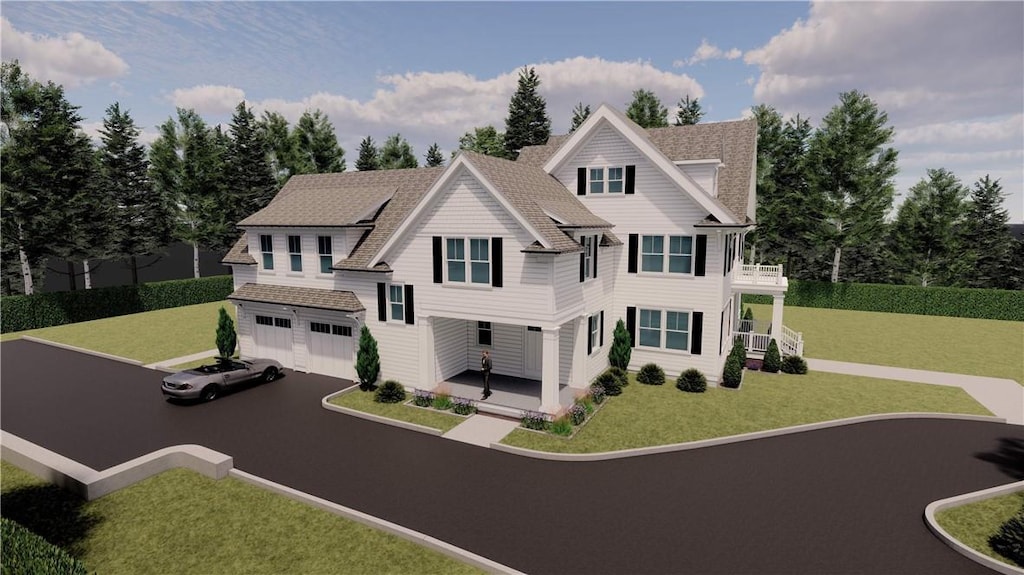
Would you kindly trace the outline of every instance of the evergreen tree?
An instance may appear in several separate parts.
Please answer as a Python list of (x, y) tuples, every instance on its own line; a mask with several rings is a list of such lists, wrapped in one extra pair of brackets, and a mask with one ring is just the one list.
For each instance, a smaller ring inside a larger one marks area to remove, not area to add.
[(438, 145), (435, 141), (430, 147), (425, 157), (427, 167), (436, 167), (444, 165), (444, 158)]
[(680, 100), (675, 120), (675, 126), (688, 125), (694, 125), (700, 122), (705, 114), (699, 102), (699, 98), (695, 98), (691, 100), (690, 96), (687, 94), (684, 99)]
[(904, 282), (923, 285), (955, 285), (965, 271), (955, 264), (961, 257), (959, 235), (966, 209), (965, 199), (968, 191), (954, 174), (944, 169), (928, 169), (926, 177), (910, 188), (908, 196), (899, 208), (891, 233), (891, 262), (895, 272)]
[(223, 306), (219, 310), (218, 324), (216, 332), (216, 344), (220, 358), (226, 359), (230, 359), (233, 355), (237, 345), (237, 336), (234, 326), (234, 322)]
[(280, 113), (264, 111), (260, 120), (260, 131), (263, 138), (266, 142), (269, 150), (269, 161), (279, 187), (284, 185), (293, 173), (300, 173), (297, 167), (298, 161), (296, 146), (296, 141), (292, 136), (288, 122)]
[(609, 362), (612, 367), (616, 367), (623, 370), (627, 369), (631, 358), (631, 354), (632, 344), (630, 336), (622, 319), (619, 318), (613, 331), (613, 339), (611, 348), (609, 352)]
[(300, 118), (293, 133), (294, 147), (297, 158), (297, 173), (333, 173), (345, 171), (346, 167), (344, 156), (344, 150), (339, 146), (334, 128), (327, 116), (318, 109), (311, 113), (307, 110)]
[(775, 339), (772, 337), (763, 359), (762, 370), (771, 373), (778, 373), (781, 367), (781, 357), (779, 349)]
[(591, 109), (589, 105), (584, 106), (582, 102), (578, 102), (576, 106), (573, 110), (572, 122), (569, 132), (572, 133), (588, 118), (591, 113)]
[(509, 104), (504, 141), (507, 156), (511, 159), (517, 158), (520, 150), (524, 147), (532, 145), (540, 145), (546, 143), (550, 135), (551, 121), (546, 112), (546, 103), (543, 97), (539, 95), (538, 89), (541, 82), (534, 69), (525, 67), (520, 71), (517, 90), (513, 95)]
[(414, 168), (418, 167), (418, 161), (413, 152), (411, 145), (397, 133), (388, 137), (381, 149), (380, 154), (380, 169), (397, 169)]
[(626, 115), (633, 121), (643, 128), (655, 128), (668, 126), (667, 115), (667, 108), (663, 106), (659, 98), (651, 91), (644, 89), (640, 89), (633, 92), (633, 99), (627, 108)]
[(1010, 289), (1022, 289), (1021, 267), (1014, 256), (1021, 248), (1020, 243), (1011, 236), (1008, 230), (1009, 212), (1002, 207), (1004, 196), (1000, 182), (987, 175), (975, 182), (967, 207), (964, 224), (960, 231), (960, 241), (964, 254), (964, 264), (962, 268), (962, 281), (966, 287)]
[(842, 252), (845, 248), (881, 244), (885, 230), (884, 219), (892, 205), (894, 193), (893, 178), (897, 172), (897, 151), (885, 145), (892, 141), (893, 129), (886, 126), (888, 118), (868, 96), (856, 91), (840, 94), (840, 103), (825, 116), (819, 129), (810, 139), (807, 176), (812, 193), (823, 197), (823, 224), (818, 228), (817, 239), (832, 252), (831, 282), (839, 282)]
[(356, 361), (356, 371), (360, 381), (360, 389), (364, 391), (369, 391), (374, 389), (375, 384), (378, 379), (380, 370), (380, 361), (377, 342), (366, 325), (363, 325), (361, 329)]
[(505, 134), (499, 132), (492, 126), (487, 126), (474, 128), (473, 132), (466, 132), (459, 140), (459, 150), (468, 150), (499, 158), (508, 158), (505, 143)]
[(230, 140), (225, 166), (227, 190), (231, 197), (224, 208), (229, 210), (231, 217), (227, 218), (232, 225), (266, 206), (278, 190), (277, 181), (268, 160), (268, 147), (257, 122), (250, 108), (242, 100), (236, 108), (229, 128)]
[(380, 169), (380, 154), (371, 137), (369, 135), (361, 141), (358, 158), (356, 164), (357, 171), (370, 171)]
[(110, 256), (128, 259), (134, 285), (138, 284), (138, 257), (153, 255), (164, 249), (170, 243), (175, 212), (173, 200), (170, 195), (153, 186), (148, 174), (149, 166), (143, 146), (138, 142), (139, 130), (127, 111), (120, 108), (119, 103), (115, 103), (107, 108), (103, 124), (99, 154), (99, 188), (111, 197), (115, 212)]

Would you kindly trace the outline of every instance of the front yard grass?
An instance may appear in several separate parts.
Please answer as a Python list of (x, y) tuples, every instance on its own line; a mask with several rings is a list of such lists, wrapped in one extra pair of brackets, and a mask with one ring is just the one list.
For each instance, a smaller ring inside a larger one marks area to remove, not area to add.
[(936, 514), (936, 520), (943, 529), (964, 544), (983, 554), (1008, 564), (1014, 565), (1011, 561), (996, 552), (989, 546), (988, 538), (999, 532), (1000, 526), (1018, 513), (1024, 513), (1024, 492), (1017, 492), (945, 510)]
[[(935, 371), (1012, 379), (1024, 385), (1024, 322), (841, 310), (785, 306), (783, 322), (786, 326), (803, 334), (806, 357)], [(756, 319), (767, 321), (771, 320), (771, 305), (750, 305)]]
[[(360, 390), (354, 390), (332, 398), (328, 403), (368, 413), (437, 429), (444, 433), (467, 420), (466, 418), (445, 412), (397, 403), (390, 404), (374, 402), (374, 392), (364, 392)], [(412, 395), (407, 393), (407, 398)]]
[(210, 574), (400, 573), (480, 573), (477, 569), (402, 539), (231, 478), (214, 480), (187, 469), (171, 470), (88, 503), (38, 479), (5, 461), (2, 465), (2, 513), (52, 541), (57, 540), (85, 564), (89, 571), (108, 575), (184, 573)]
[(26, 335), (137, 360), (147, 364), (209, 350), (216, 348), (215, 336), (219, 307), (225, 307), (232, 318), (236, 320), (234, 307), (230, 302), (222, 301), (113, 317), (78, 323), (4, 334), (0, 341), (5, 341)]
[(631, 382), (620, 396), (610, 397), (600, 412), (571, 440), (517, 428), (501, 442), (509, 445), (550, 452), (573, 453), (592, 453), (686, 442), (870, 414), (901, 412), (932, 412), (992, 415), (960, 388), (818, 372), (800, 376), (746, 371), (740, 391), (711, 387), (704, 393), (688, 393), (677, 390), (672, 379), (662, 386), (651, 386), (635, 383), (635, 374), (629, 374)]

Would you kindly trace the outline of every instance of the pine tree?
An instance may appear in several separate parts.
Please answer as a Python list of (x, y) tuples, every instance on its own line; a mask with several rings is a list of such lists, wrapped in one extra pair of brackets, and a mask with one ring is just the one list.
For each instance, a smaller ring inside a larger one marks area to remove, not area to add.
[(216, 332), (216, 344), (220, 358), (227, 360), (232, 357), (237, 345), (237, 336), (234, 326), (234, 322), (223, 306), (219, 310), (218, 324)]
[(227, 219), (234, 224), (266, 206), (278, 191), (277, 181), (268, 160), (268, 146), (262, 135), (258, 124), (250, 108), (242, 100), (236, 108), (229, 128), (230, 142), (225, 166), (227, 190), (231, 197), (228, 204), (232, 217)]
[(346, 167), (344, 156), (344, 150), (339, 146), (334, 128), (327, 116), (318, 109), (311, 113), (307, 110), (301, 117), (293, 132), (294, 149), (297, 158), (296, 173), (333, 173), (345, 171)]
[(260, 132), (269, 149), (269, 161), (279, 187), (284, 185), (292, 175), (299, 172), (297, 166), (298, 161), (296, 149), (295, 140), (292, 136), (288, 121), (280, 114), (276, 112), (264, 111), (259, 122)]
[(959, 236), (966, 208), (965, 199), (969, 191), (954, 174), (944, 169), (927, 169), (927, 176), (910, 188), (908, 196), (900, 206), (891, 233), (891, 264), (898, 277), (906, 282), (923, 286), (934, 285), (955, 285), (964, 271), (954, 264), (961, 258)]
[(99, 185), (105, 194), (109, 194), (116, 209), (114, 218), (111, 251), (111, 256), (129, 259), (133, 285), (138, 285), (138, 257), (156, 254), (170, 244), (175, 212), (172, 196), (154, 187), (149, 177), (149, 164), (146, 158), (146, 151), (138, 141), (139, 132), (128, 112), (121, 109), (119, 103), (115, 103), (107, 108), (101, 133)]
[(473, 132), (466, 132), (459, 140), (459, 150), (468, 150), (499, 158), (508, 158), (505, 142), (505, 134), (497, 131), (493, 126), (487, 126), (474, 128)]
[(418, 161), (409, 142), (396, 133), (388, 137), (381, 149), (380, 154), (380, 169), (397, 169), (414, 168), (418, 167)]
[(705, 114), (699, 102), (699, 98), (695, 98), (691, 100), (690, 96), (687, 94), (684, 99), (680, 100), (675, 120), (675, 126), (688, 125), (694, 125), (700, 122)]
[(1022, 289), (1021, 270), (1014, 256), (1014, 252), (1021, 249), (1019, 242), (1012, 237), (1008, 230), (1009, 212), (1002, 207), (1004, 196), (1000, 182), (987, 175), (975, 182), (967, 207), (964, 224), (959, 232), (965, 260), (962, 271), (962, 280), (965, 286), (979, 288)]
[(356, 361), (356, 371), (360, 381), (360, 389), (364, 391), (372, 391), (379, 376), (380, 368), (380, 361), (377, 342), (365, 324), (361, 329)]
[(831, 282), (839, 282), (842, 252), (845, 248), (881, 244), (885, 230), (884, 219), (893, 204), (894, 190), (893, 179), (897, 172), (897, 151), (885, 145), (892, 141), (893, 129), (886, 126), (889, 117), (867, 96), (856, 91), (840, 94), (840, 103), (825, 116), (820, 127), (810, 140), (807, 177), (812, 193), (824, 198), (822, 224), (817, 231), (817, 240), (832, 252)]
[(572, 133), (582, 125), (591, 113), (591, 109), (589, 105), (584, 106), (582, 102), (578, 102), (576, 106), (573, 110), (571, 125), (569, 132)]
[(435, 141), (430, 147), (425, 157), (427, 167), (436, 167), (444, 165), (444, 158), (438, 145)]
[(613, 331), (613, 339), (611, 348), (609, 352), (609, 363), (612, 367), (616, 367), (624, 370), (628, 368), (631, 357), (632, 342), (630, 336), (622, 319), (619, 318)]
[(513, 159), (517, 158), (520, 150), (524, 147), (532, 145), (540, 145), (546, 143), (550, 135), (551, 121), (546, 112), (546, 101), (537, 93), (541, 82), (534, 69), (525, 67), (520, 71), (517, 90), (513, 95), (509, 104), (504, 143), (508, 158)]
[(659, 98), (651, 91), (644, 89), (640, 89), (633, 92), (633, 99), (627, 108), (626, 115), (633, 121), (643, 128), (655, 128), (668, 126), (667, 115), (667, 108), (663, 106)]
[(763, 359), (762, 370), (771, 373), (777, 373), (781, 367), (781, 357), (779, 349), (775, 339), (772, 337)]
[(357, 171), (370, 171), (380, 169), (380, 157), (379, 152), (370, 136), (368, 136), (361, 141), (358, 158), (356, 164)]

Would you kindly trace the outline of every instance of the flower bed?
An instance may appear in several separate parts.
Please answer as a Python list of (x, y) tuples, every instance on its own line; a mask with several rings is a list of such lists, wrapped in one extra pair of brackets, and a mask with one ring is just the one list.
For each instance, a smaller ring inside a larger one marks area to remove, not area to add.
[(568, 439), (574, 436), (592, 417), (600, 408), (606, 398), (605, 391), (602, 386), (596, 384), (588, 388), (587, 392), (577, 397), (573, 405), (553, 415), (537, 411), (527, 410), (522, 411), (520, 427), (538, 433), (549, 434)]
[(412, 399), (404, 403), (412, 407), (416, 407), (433, 411), (450, 411), (455, 415), (465, 417), (475, 414), (477, 410), (475, 401), (470, 399), (451, 395), (443, 386), (432, 391), (415, 388)]

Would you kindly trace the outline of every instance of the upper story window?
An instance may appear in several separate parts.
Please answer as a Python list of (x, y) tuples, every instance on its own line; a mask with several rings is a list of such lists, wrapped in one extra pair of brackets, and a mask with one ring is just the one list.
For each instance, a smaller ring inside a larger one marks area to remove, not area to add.
[(595, 240), (595, 236), (589, 235), (584, 237), (584, 278), (590, 278), (594, 275), (592, 272), (593, 268), (594, 252), (596, 249)]
[(589, 316), (588, 324), (588, 342), (589, 352), (592, 353), (600, 348), (603, 343), (603, 339), (601, 336), (601, 325), (603, 322), (603, 312), (599, 312), (601, 313)]
[(260, 243), (260, 250), (262, 254), (263, 269), (268, 270), (274, 270), (273, 245), (273, 239), (272, 235), (265, 235), (261, 234), (259, 237)]
[[(693, 269), (693, 240), (692, 236), (652, 236), (644, 235), (641, 241), (641, 272), (664, 272), (686, 274), (691, 274)], [(665, 252), (665, 238), (668, 238), (668, 253)], [(667, 255), (667, 265), (665, 259)]]
[(449, 282), (465, 282), (465, 240), (461, 238), (448, 238), (446, 244), (447, 277)]
[[(469, 264), (468, 283), (489, 285), (491, 281), (490, 240), (486, 238), (446, 238), (446, 257), (447, 279), (450, 282), (467, 283), (467, 263)], [(469, 246), (469, 256), (467, 261), (466, 246), (467, 242)]]
[(330, 274), (333, 265), (332, 248), (332, 236), (317, 236), (318, 249), (318, 253), (320, 264), (320, 272), (326, 274)]
[(297, 272), (302, 271), (301, 244), (301, 236), (288, 235), (288, 247), (290, 263), (290, 269)]
[(664, 248), (664, 236), (650, 236), (646, 235), (642, 237), (641, 257), (641, 270), (645, 272), (663, 272)]
[(490, 273), (490, 255), (489, 240), (485, 238), (470, 238), (471, 278), (472, 283), (487, 284), (491, 284)]
[(626, 166), (609, 166), (582, 168), (578, 168), (578, 174), (577, 195), (628, 195), (634, 193), (635, 166), (628, 165)]
[(671, 273), (683, 273), (687, 274), (692, 273), (693, 245), (692, 236), (670, 236), (669, 239), (668, 271)]
[(392, 284), (389, 288), (389, 300), (391, 311), (391, 320), (404, 321), (405, 317), (404, 286)]

